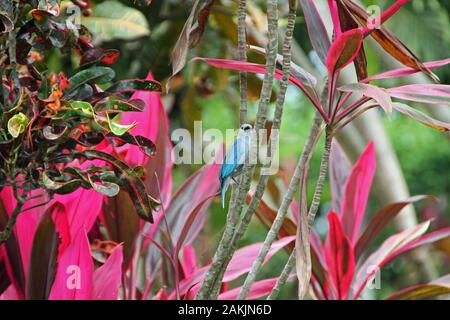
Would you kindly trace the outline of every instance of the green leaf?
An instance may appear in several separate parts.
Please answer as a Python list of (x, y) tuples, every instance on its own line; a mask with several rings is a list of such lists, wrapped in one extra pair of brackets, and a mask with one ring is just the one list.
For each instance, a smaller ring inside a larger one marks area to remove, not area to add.
[(105, 91), (113, 93), (132, 92), (137, 90), (144, 91), (154, 91), (161, 92), (162, 90), (161, 84), (157, 81), (151, 80), (131, 79), (133, 80), (125, 80), (117, 82), (107, 89)]
[(150, 33), (147, 21), (144, 15), (136, 9), (128, 7), (117, 1), (106, 1), (94, 6), (91, 16), (86, 17), (82, 17), (81, 22), (84, 25), (98, 38), (104, 41), (109, 41), (117, 39), (129, 40), (148, 35)]
[(17, 138), (20, 134), (24, 132), (25, 129), (29, 122), (29, 121), (26, 115), (20, 112), (9, 119), (8, 124), (8, 132), (15, 138)]
[(123, 125), (116, 122), (111, 118), (110, 113), (105, 113), (107, 114), (108, 124), (110, 129), (115, 135), (120, 136), (124, 134), (135, 127), (136, 126), (136, 122), (134, 122), (131, 124), (127, 125)]
[(66, 95), (72, 93), (83, 85), (88, 83), (103, 84), (109, 82), (113, 80), (115, 76), (114, 70), (108, 67), (97, 66), (84, 70), (80, 71), (68, 79), (70, 83), (70, 86), (65, 92)]

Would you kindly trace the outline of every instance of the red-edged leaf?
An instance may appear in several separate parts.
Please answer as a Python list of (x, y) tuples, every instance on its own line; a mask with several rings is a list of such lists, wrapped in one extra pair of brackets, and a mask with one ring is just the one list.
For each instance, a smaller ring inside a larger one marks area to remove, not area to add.
[[(412, 68), (397, 68), (399, 69), (395, 69), (377, 74), (369, 77), (362, 81), (367, 82), (375, 80), (388, 79), (398, 77), (406, 76), (420, 72), (419, 70)], [(441, 60), (428, 62), (424, 63), (424, 66), (428, 68), (429, 69), (433, 69), (444, 66), (450, 64), (450, 58), (449, 58)]]
[(430, 222), (428, 221), (405, 230), (394, 235), (385, 240), (379, 249), (370, 255), (360, 267), (354, 284), (355, 290), (354, 299), (358, 298), (361, 293), (364, 289), (368, 281), (388, 262), (398, 255), (401, 250), (425, 233), (429, 226)]
[(348, 158), (338, 143), (334, 139), (331, 146), (330, 163), (330, 184), (332, 197), (333, 209), (337, 212), (341, 212), (342, 202), (344, 198), (345, 190), (345, 185), (346, 181), (351, 169), (351, 164)]
[(366, 97), (374, 99), (384, 111), (389, 118), (392, 114), (392, 101), (390, 96), (385, 89), (373, 85), (361, 83), (357, 83), (353, 84), (344, 85), (338, 89), (343, 92), (348, 92), (361, 94)]
[(423, 195), (419, 195), (404, 200), (399, 202), (392, 203), (388, 205), (380, 210), (371, 218), (366, 227), (359, 238), (355, 246), (355, 255), (357, 262), (370, 245), (384, 229), (397, 215), (402, 209), (408, 205), (424, 199), (434, 199), (434, 196)]
[[(240, 71), (244, 71), (257, 74), (265, 74), (265, 65), (253, 63), (242, 61), (222, 59), (196, 57), (191, 60), (194, 61), (203, 61), (216, 68), (224, 69), (228, 69)], [(291, 74), (289, 78), (289, 82), (297, 86), (302, 90), (306, 90), (305, 85), (309, 85)], [(282, 79), (282, 71), (276, 68), (274, 77), (279, 80)]]
[(351, 172), (347, 180), (346, 185), (344, 200), (342, 204), (342, 209), (340, 216), (344, 232), (354, 246), (358, 237), (359, 232), (365, 213), (366, 206), (372, 183), (376, 168), (376, 163), (374, 146), (373, 142), (370, 142), (353, 167)]
[(408, 300), (417, 299), (432, 298), (441, 295), (446, 294), (450, 294), (450, 274), (447, 275), (432, 281), (430, 283), (426, 284), (415, 285), (401, 290), (392, 294), (385, 299), (387, 300)]
[[(358, 28), (359, 26), (358, 24), (351, 15), (343, 4), (339, 1), (334, 1), (333, 1), (337, 6), (339, 17), (340, 24), (341, 28), (344, 32), (349, 30)], [(368, 74), (367, 65), (367, 61), (365, 52), (364, 48), (364, 44), (362, 44), (361, 48), (358, 53), (354, 61), (355, 69), (357, 76), (358, 81), (367, 78)]]
[(397, 111), (421, 123), (439, 131), (450, 131), (450, 123), (443, 122), (435, 119), (422, 112), (411, 107), (405, 104), (399, 103), (393, 103), (393, 108)]
[(450, 106), (450, 85), (426, 84), (414, 84), (408, 85), (387, 89), (388, 93), (392, 96), (400, 99), (429, 104), (434, 104), (445, 105)]
[(359, 51), (361, 47), (363, 40), (363, 32), (359, 29), (354, 29), (347, 31), (338, 36), (336, 40), (332, 45), (328, 53), (326, 64), (328, 70), (330, 75), (334, 75), (342, 69), (349, 64), (353, 62)]
[(355, 262), (352, 245), (347, 237), (343, 232), (339, 219), (336, 213), (331, 211), (328, 215), (329, 231), (325, 246), (326, 253), (325, 258), (327, 263), (329, 276), (334, 285), (339, 300), (347, 299), (350, 287), (355, 271)]
[(443, 239), (450, 237), (450, 227), (442, 228), (438, 230), (434, 231), (422, 236), (415, 240), (405, 245), (394, 252), (390, 255), (385, 263), (389, 262), (391, 260), (397, 256), (423, 245), (430, 244)]
[[(388, 30), (382, 26), (378, 26), (377, 28), (374, 28), (369, 31), (371, 36), (382, 46), (384, 50), (401, 63), (407, 66), (423, 72), (435, 81), (439, 81), (439, 79), (393, 34)], [(340, 0), (363, 27), (373, 23), (368, 12), (353, 1), (351, 0)], [(400, 4), (400, 7), (394, 7), (388, 10), (384, 14), (384, 19), (386, 19), (402, 6), (404, 4)]]
[(302, 7), (308, 31), (309, 36), (312, 46), (316, 52), (323, 64), (325, 65), (326, 63), (329, 50), (330, 50), (331, 44), (326, 28), (322, 19), (315, 5), (313, 0), (300, 0), (301, 7)]

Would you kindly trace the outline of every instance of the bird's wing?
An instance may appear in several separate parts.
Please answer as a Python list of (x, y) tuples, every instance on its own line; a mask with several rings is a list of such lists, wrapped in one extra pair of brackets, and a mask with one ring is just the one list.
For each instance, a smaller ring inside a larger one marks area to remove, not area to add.
[(222, 164), (220, 172), (220, 176), (223, 181), (227, 177), (231, 176), (234, 171), (239, 167), (243, 165), (245, 160), (246, 154), (245, 155), (246, 150), (245, 143), (244, 139), (236, 139), (231, 146), (227, 151)]

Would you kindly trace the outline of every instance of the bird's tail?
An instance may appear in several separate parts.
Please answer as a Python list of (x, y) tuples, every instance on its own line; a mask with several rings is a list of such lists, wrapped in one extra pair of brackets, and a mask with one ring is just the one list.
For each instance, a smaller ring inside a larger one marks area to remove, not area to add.
[(222, 204), (222, 208), (225, 208), (225, 198), (226, 192), (228, 188), (230, 182), (230, 178), (226, 178), (223, 182), (221, 186), (221, 190)]

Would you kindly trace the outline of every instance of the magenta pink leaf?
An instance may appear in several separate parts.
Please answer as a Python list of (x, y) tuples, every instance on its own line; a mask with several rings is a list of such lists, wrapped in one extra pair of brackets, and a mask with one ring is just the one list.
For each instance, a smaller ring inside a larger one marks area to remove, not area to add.
[(333, 33), (335, 38), (336, 38), (342, 33), (340, 20), (339, 18), (339, 14), (337, 5), (336, 0), (328, 0), (328, 6), (331, 14), (333, 25)]
[(75, 235), (70, 246), (66, 249), (58, 260), (58, 265), (55, 279), (49, 297), (50, 300), (86, 300), (91, 298), (93, 286), (93, 261), (90, 250), (90, 246), (85, 229), (79, 229)]
[(113, 250), (111, 254), (104, 264), (95, 271), (93, 277), (93, 291), (91, 299), (96, 300), (118, 300), (118, 293), (121, 281), (122, 275), (123, 249), (122, 245), (117, 245)]
[(352, 29), (345, 32), (338, 36), (336, 40), (332, 45), (328, 53), (326, 64), (328, 71), (330, 75), (334, 75), (349, 64), (353, 62), (357, 55), (362, 45), (363, 39), (363, 32), (359, 29)]
[(335, 212), (331, 211), (328, 215), (329, 231), (325, 246), (325, 258), (328, 268), (327, 268), (330, 279), (333, 283), (337, 295), (337, 299), (342, 300), (347, 299), (355, 269), (355, 262), (352, 245), (347, 237), (343, 232), (340, 221)]
[(392, 107), (397, 111), (410, 118), (425, 125), (442, 132), (450, 131), (450, 123), (444, 122), (433, 118), (424, 113), (405, 104), (395, 102)]
[(356, 243), (361, 225), (362, 224), (365, 213), (366, 206), (372, 183), (376, 168), (376, 163), (374, 146), (373, 142), (370, 142), (355, 164), (347, 180), (344, 198), (340, 215), (344, 232), (350, 240), (353, 246)]

